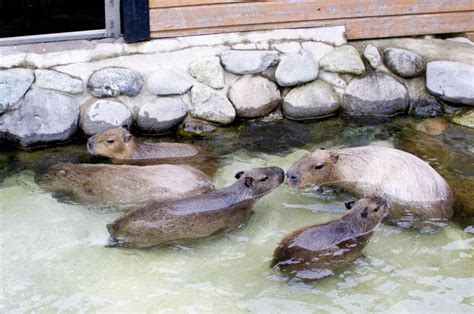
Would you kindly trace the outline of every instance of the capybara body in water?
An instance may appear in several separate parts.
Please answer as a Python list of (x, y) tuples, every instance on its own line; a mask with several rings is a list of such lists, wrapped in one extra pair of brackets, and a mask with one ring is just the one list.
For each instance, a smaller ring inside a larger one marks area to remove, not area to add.
[(111, 158), (114, 163), (121, 164), (141, 165), (164, 164), (186, 164), (191, 165), (201, 170), (210, 175), (214, 174), (217, 168), (217, 158), (204, 151), (201, 147), (195, 145), (180, 143), (159, 143), (145, 142), (141, 141), (135, 137), (125, 128), (113, 128), (97, 134), (89, 138), (87, 144), (88, 152), (92, 155)]
[(45, 190), (56, 194), (68, 196), (72, 201), (84, 204), (110, 205), (122, 208), (129, 206), (144, 205), (154, 201), (167, 201), (198, 194), (212, 189), (213, 183), (206, 174), (190, 166), (184, 165), (161, 165), (140, 167), (124, 165), (59, 163), (48, 168), (46, 172), (40, 176), (37, 181)]
[(375, 229), (387, 213), (387, 205), (384, 200), (377, 198), (365, 198), (356, 202), (348, 212), (339, 219), (323, 224), (306, 227), (292, 233), (281, 241), (275, 251), (272, 266), (277, 268), (286, 275), (303, 279), (318, 279), (332, 274), (360, 256), (363, 249), (367, 244)]
[(128, 213), (107, 226), (110, 235), (109, 246), (116, 246), (140, 248), (155, 246), (160, 244), (207, 237), (219, 232), (235, 228), (247, 219), (255, 202), (263, 196), (278, 187), (284, 180), (284, 171), (277, 167), (265, 167), (237, 173), (235, 177), (239, 180), (232, 185), (221, 189), (215, 190), (181, 200), (154, 204)]
[(453, 215), (453, 194), (447, 182), (427, 163), (413, 155), (396, 149), (376, 146), (359, 147), (329, 150), (320, 149), (306, 155), (292, 165), (287, 172), (288, 185), (293, 188), (301, 188), (311, 185), (326, 185), (340, 187), (361, 197), (382, 197), (387, 201), (389, 208), (387, 220), (395, 222), (405, 221), (410, 224), (414, 224), (418, 221), (448, 219)]

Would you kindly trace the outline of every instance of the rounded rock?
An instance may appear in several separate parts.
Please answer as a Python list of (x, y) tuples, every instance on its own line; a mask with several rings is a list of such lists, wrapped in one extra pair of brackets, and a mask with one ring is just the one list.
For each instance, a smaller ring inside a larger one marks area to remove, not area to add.
[(36, 85), (42, 88), (55, 90), (67, 93), (78, 94), (83, 92), (83, 83), (81, 79), (74, 78), (64, 73), (58, 72), (53, 70), (41, 69), (36, 69), (35, 72), (36, 81)]
[(187, 114), (187, 108), (186, 104), (181, 97), (160, 97), (149, 103), (147, 103), (140, 109), (137, 120), (138, 127), (148, 133), (162, 133), (179, 125), (183, 121)]
[(0, 114), (8, 110), (20, 100), (25, 94), (29, 89), (32, 84), (34, 79), (33, 72), (28, 69), (17, 69), (13, 70), (5, 71), (0, 71)]
[(191, 102), (189, 106), (189, 111), (194, 118), (202, 119), (204, 120), (221, 124), (229, 124), (235, 119), (236, 115), (235, 109), (228, 99), (225, 96), (206, 86), (201, 84), (195, 84), (191, 90)]
[(424, 70), (424, 65), (423, 58), (419, 55), (415, 53), (408, 50), (395, 48), (388, 48), (384, 50), (383, 56), (385, 64), (393, 71), (398, 75), (405, 78), (410, 78), (418, 76), (422, 74)]
[(346, 46), (337, 47), (320, 59), (319, 65), (323, 70), (331, 72), (343, 73), (354, 74), (359, 75), (365, 72), (365, 67), (363, 62), (357, 50), (353, 46), (349, 45), (344, 45)]
[(294, 86), (298, 85), (315, 80), (318, 75), (318, 66), (314, 63), (313, 56), (309, 51), (303, 50), (300, 53), (287, 56), (287, 57), (280, 62), (276, 70), (275, 75), (277, 82), (280, 86)]
[(201, 58), (191, 63), (188, 70), (189, 74), (195, 78), (199, 82), (209, 86), (216, 89), (224, 88), (224, 71), (220, 63), (220, 59), (215, 56), (207, 57)]
[(188, 79), (182, 75), (173, 71), (165, 70), (158, 70), (149, 76), (147, 83), (147, 87), (150, 92), (155, 95), (161, 96), (174, 95), (180, 95), (185, 93), (192, 87), (192, 83)]
[(121, 102), (116, 100), (109, 100), (101, 99), (86, 103), (82, 107), (81, 128), (86, 135), (94, 135), (109, 129), (119, 127), (131, 127), (133, 122), (133, 114), (127, 106)]
[(364, 50), (364, 56), (367, 60), (373, 69), (374, 69), (378, 68), (381, 64), (381, 57), (379, 52), (377, 48), (374, 46), (370, 44), (366, 46), (366, 48)]
[(87, 86), (94, 97), (113, 97), (121, 95), (124, 95), (132, 97), (139, 94), (143, 85), (143, 78), (139, 72), (125, 68), (112, 67), (102, 69), (95, 72), (90, 76)]
[(221, 53), (220, 56), (221, 61), (225, 69), (229, 72), (236, 74), (254, 74), (259, 73), (265, 70), (270, 66), (276, 64), (278, 61), (278, 53), (274, 51), (245, 50), (228, 50)]

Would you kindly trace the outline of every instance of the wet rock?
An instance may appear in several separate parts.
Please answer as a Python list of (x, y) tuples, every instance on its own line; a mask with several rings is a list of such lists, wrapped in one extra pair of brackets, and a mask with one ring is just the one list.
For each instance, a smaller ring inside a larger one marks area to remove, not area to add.
[(362, 78), (353, 79), (349, 84), (343, 96), (342, 107), (346, 115), (354, 116), (390, 116), (404, 112), (408, 109), (409, 102), (409, 98), (407, 90), (404, 85), (388, 74), (379, 72), (374, 72)]
[(425, 118), (432, 117), (440, 116), (443, 112), (442, 105), (437, 98), (432, 96), (427, 92), (424, 79), (420, 77), (411, 79), (405, 81), (405, 85), (407, 88), (410, 97), (409, 114), (412, 116)]
[(204, 136), (209, 134), (217, 130), (218, 129), (216, 126), (204, 121), (196, 119), (188, 115), (185, 119), (182, 125), (178, 131), (179, 134), (183, 136), (195, 135)]
[(474, 109), (471, 109), (451, 118), (451, 121), (456, 124), (467, 127), (472, 128), (474, 128)]
[(98, 100), (93, 100), (82, 105), (81, 110), (82, 115), (80, 125), (84, 133), (91, 136), (109, 129), (119, 127), (131, 127), (133, 122), (133, 114), (127, 106), (118, 100), (100, 99)]
[(368, 61), (372, 68), (374, 69), (378, 68), (381, 64), (381, 57), (379, 52), (377, 48), (374, 46), (370, 44), (368, 44), (364, 50), (364, 56)]
[(290, 55), (283, 59), (279, 64), (276, 70), (275, 75), (277, 81), (280, 86), (294, 86), (298, 85), (315, 80), (318, 74), (318, 66), (314, 63), (312, 54), (309, 51), (303, 50), (297, 54)]
[(223, 95), (202, 84), (195, 84), (191, 90), (191, 103), (189, 107), (189, 110), (192, 116), (196, 118), (218, 123), (223, 124), (229, 124), (235, 119), (236, 113), (234, 108), (228, 99)]
[(172, 95), (180, 95), (186, 92), (192, 87), (192, 83), (188, 79), (182, 75), (173, 71), (165, 70), (156, 70), (148, 77), (147, 82), (147, 87), (150, 92), (155, 95), (161, 96)]
[(201, 83), (209, 86), (216, 89), (224, 88), (224, 71), (220, 63), (220, 58), (213, 56), (211, 57), (207, 57), (201, 58), (191, 63), (188, 70), (189, 74), (195, 78)]
[(76, 94), (83, 92), (83, 83), (81, 79), (74, 78), (66, 74), (59, 72), (51, 70), (41, 69), (36, 69), (35, 74), (36, 79), (35, 81), (37, 86), (42, 88), (55, 90), (67, 93)]
[(47, 145), (57, 142), (63, 142), (72, 138), (76, 132), (78, 127), (79, 113), (79, 106), (77, 102), (69, 96), (52, 91), (35, 89), (29, 91), (19, 105), (17, 109), (6, 113), (0, 117), (0, 134), (3, 133), (6, 138), (24, 148)]
[(0, 114), (8, 110), (20, 100), (25, 94), (28, 90), (32, 84), (34, 79), (33, 73), (31, 70), (23, 69), (15, 69), (17, 70), (0, 71)]
[(235, 108), (237, 116), (245, 118), (253, 118), (266, 116), (268, 114), (278, 106), (281, 100), (280, 92), (276, 84), (265, 78), (260, 76), (254, 76), (246, 75), (237, 80), (229, 89), (229, 97)]
[(90, 77), (87, 85), (91, 93), (96, 97), (113, 97), (121, 95), (124, 95), (133, 97), (139, 94), (143, 85), (143, 78), (139, 72), (130, 69), (113, 67), (111, 68), (104, 68), (93, 73)]
[(365, 72), (365, 67), (363, 62), (358, 52), (354, 47), (349, 45), (344, 45), (346, 46), (337, 47), (327, 54), (319, 61), (319, 65), (323, 70), (331, 72), (344, 73), (355, 74), (359, 75)]
[(277, 63), (278, 61), (278, 53), (274, 51), (236, 50), (228, 50), (221, 53), (220, 58), (223, 65), (225, 69), (229, 72), (236, 74), (253, 74), (261, 72), (268, 68), (268, 67)]
[(418, 76), (422, 74), (424, 70), (424, 63), (422, 57), (416, 53), (412, 52), (408, 50), (395, 48), (388, 48), (384, 50), (384, 61), (387, 66), (398, 75), (405, 78), (410, 78)]
[(415, 129), (431, 135), (436, 136), (440, 134), (446, 129), (449, 127), (449, 123), (445, 120), (441, 118), (432, 118), (430, 119), (426, 119), (419, 123), (415, 126)]
[(318, 80), (302, 86), (294, 88), (285, 96), (282, 107), (284, 116), (288, 118), (296, 120), (309, 119), (328, 116), (336, 113), (340, 107), (338, 99), (333, 88), (328, 83)]
[(426, 87), (431, 94), (449, 102), (470, 105), (474, 105), (474, 90), (473, 86), (474, 78), (474, 66), (458, 62), (442, 61), (434, 61), (427, 64), (426, 77)]
[(183, 121), (187, 114), (187, 108), (186, 104), (181, 97), (160, 97), (145, 105), (140, 109), (137, 120), (137, 124), (139, 128), (149, 133), (160, 133), (176, 127)]

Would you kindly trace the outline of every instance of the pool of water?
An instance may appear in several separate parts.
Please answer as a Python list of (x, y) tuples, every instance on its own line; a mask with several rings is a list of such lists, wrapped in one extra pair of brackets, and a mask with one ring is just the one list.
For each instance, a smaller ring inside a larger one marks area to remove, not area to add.
[(375, 232), (363, 255), (342, 272), (316, 282), (289, 280), (269, 268), (273, 250), (283, 237), (298, 228), (339, 218), (345, 211), (343, 202), (352, 197), (346, 194), (324, 193), (309, 190), (295, 191), (283, 185), (257, 203), (255, 213), (245, 225), (229, 233), (200, 241), (178, 245), (141, 250), (104, 248), (108, 235), (105, 225), (119, 216), (120, 212), (62, 202), (45, 193), (34, 181), (35, 174), (60, 161), (83, 162), (104, 162), (87, 155), (83, 140), (66, 146), (31, 152), (0, 152), (0, 222), (1, 276), (0, 313), (40, 312), (115, 311), (184, 312), (257, 312), (337, 313), (358, 312), (415, 312), (472, 313), (474, 309), (474, 235), (470, 232), (473, 221), (474, 185), (474, 130), (452, 125), (440, 135), (434, 136), (415, 130), (420, 120), (400, 118), (393, 121), (376, 125), (349, 124), (339, 119), (302, 123), (286, 121), (268, 122), (250, 122), (200, 138), (174, 138), (174, 140), (199, 143), (220, 156), (220, 167), (214, 179), (217, 187), (231, 184), (237, 171), (260, 166), (277, 165), (285, 169), (305, 153), (319, 147), (345, 147), (367, 145), (385, 145), (408, 151), (427, 161), (448, 179), (456, 193), (456, 217), (443, 228), (429, 233), (382, 225)]

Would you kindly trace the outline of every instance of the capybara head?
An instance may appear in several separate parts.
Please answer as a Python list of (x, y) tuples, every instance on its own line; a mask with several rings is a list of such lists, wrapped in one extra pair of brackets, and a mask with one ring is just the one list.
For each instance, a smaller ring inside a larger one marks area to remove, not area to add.
[(40, 185), (45, 189), (49, 191), (61, 191), (66, 190), (71, 187), (71, 183), (72, 183), (76, 180), (75, 171), (71, 164), (67, 163), (59, 163), (48, 168), (46, 172), (40, 176), (37, 180)]
[(239, 180), (232, 186), (236, 185), (242, 188), (245, 195), (251, 197), (256, 197), (261, 196), (270, 192), (284, 182), (285, 175), (283, 169), (276, 167), (264, 167), (260, 168), (256, 168), (246, 171), (240, 171), (236, 173), (235, 178)]
[(350, 223), (352, 224), (352, 228), (358, 233), (362, 234), (373, 231), (388, 213), (387, 207), (387, 202), (381, 198), (376, 197), (374, 198), (366, 198), (360, 199), (352, 204), (347, 204), (346, 202), (346, 207), (350, 207), (350, 210), (342, 218), (349, 218)]
[(334, 167), (338, 161), (339, 155), (335, 152), (326, 150), (322, 148), (311, 153), (307, 154), (293, 164), (287, 172), (286, 176), (288, 183), (291, 188), (302, 188), (314, 184), (320, 184), (332, 182), (335, 180), (334, 173)]
[(127, 129), (123, 128), (113, 128), (97, 134), (89, 138), (87, 144), (87, 149), (90, 154), (98, 156), (102, 156), (112, 158), (123, 159), (127, 159), (133, 154), (134, 146), (134, 137)]

